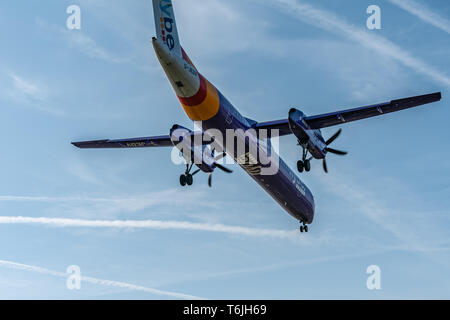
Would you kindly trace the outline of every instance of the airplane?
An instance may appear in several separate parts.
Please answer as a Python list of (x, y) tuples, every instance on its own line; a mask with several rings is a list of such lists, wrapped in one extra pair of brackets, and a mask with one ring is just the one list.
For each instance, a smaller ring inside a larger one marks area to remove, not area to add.
[[(212, 174), (216, 168), (228, 173), (233, 172), (218, 162), (227, 154), (232, 158), (288, 213), (300, 222), (300, 232), (308, 232), (308, 226), (314, 221), (315, 205), (313, 194), (283, 160), (278, 158), (277, 171), (272, 174), (262, 174), (262, 168), (267, 168), (267, 163), (262, 163), (259, 158), (254, 159), (246, 150), (253, 148), (268, 158), (277, 155), (271, 147), (271, 137), (261, 138), (257, 130), (278, 130), (278, 136), (295, 135), (302, 150), (301, 158), (297, 163), (297, 169), (300, 173), (311, 171), (311, 160), (315, 159), (322, 160), (323, 171), (328, 172), (327, 154), (346, 155), (347, 152), (329, 147), (341, 135), (341, 129), (325, 141), (320, 129), (344, 124), (354, 121), (382, 115), (439, 101), (441, 100), (441, 92), (411, 97), (357, 108), (310, 116), (294, 108), (290, 109), (286, 119), (263, 122), (259, 122), (241, 115), (219, 90), (199, 72), (180, 44), (174, 12), (172, 0), (152, 0), (157, 36), (152, 38), (152, 44), (158, 59), (187, 116), (193, 121), (201, 123), (201, 130), (193, 131), (177, 125), (172, 126), (168, 135), (116, 140), (107, 139), (71, 143), (76, 147), (84, 149), (115, 148), (176, 147), (181, 150), (180, 145), (183, 138), (193, 138), (204, 135), (212, 128), (225, 134), (227, 130), (253, 132), (249, 135), (236, 137), (247, 148), (239, 154), (235, 145), (217, 141), (222, 153), (215, 157), (215, 150), (210, 150), (211, 146), (205, 139), (201, 139), (200, 143), (191, 141), (183, 145), (184, 149), (188, 148), (187, 157), (183, 156), (186, 160), (186, 170), (180, 177), (180, 184), (184, 186), (193, 184), (193, 176), (200, 172), (209, 173), (208, 183), (211, 188)], [(192, 172), (195, 163), (197, 170)], [(183, 134), (177, 133), (181, 129)]]

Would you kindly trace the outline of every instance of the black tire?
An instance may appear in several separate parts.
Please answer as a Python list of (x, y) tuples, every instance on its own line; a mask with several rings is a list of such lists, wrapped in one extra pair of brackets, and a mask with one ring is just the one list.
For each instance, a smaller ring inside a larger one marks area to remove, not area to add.
[(188, 186), (191, 186), (193, 183), (193, 176), (190, 174), (189, 173), (186, 177), (186, 182)]
[(304, 164), (305, 170), (307, 172), (309, 172), (311, 169), (311, 162), (308, 160), (306, 160)]
[(304, 231), (304, 227), (302, 226), (300, 226), (300, 232), (303, 233)]
[(308, 232), (308, 227), (306, 224), (304, 227), (305, 232)]
[(184, 174), (180, 176), (180, 185), (184, 187), (184, 185), (185, 187), (187, 182), (187, 178)]
[(302, 173), (304, 170), (304, 165), (303, 161), (299, 160), (297, 163), (297, 168), (300, 173)]

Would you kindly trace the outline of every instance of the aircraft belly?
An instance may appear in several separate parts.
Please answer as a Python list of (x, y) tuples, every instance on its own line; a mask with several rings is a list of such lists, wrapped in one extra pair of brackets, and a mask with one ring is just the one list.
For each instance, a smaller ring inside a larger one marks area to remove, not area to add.
[[(311, 192), (300, 180), (292, 170), (286, 165), (282, 159), (279, 158), (279, 167), (275, 174), (269, 175), (263, 175), (252, 169), (259, 166), (240, 165), (282, 208), (296, 219), (308, 223), (312, 223), (314, 216), (314, 200)], [(226, 130), (229, 129), (238, 130), (236, 129), (248, 130), (249, 126), (245, 119), (240, 114), (236, 116), (237, 111), (226, 99), (219, 91), (220, 103), (220, 107), (216, 115), (210, 119), (202, 122), (203, 130), (213, 129), (217, 129), (222, 132), (224, 139), (224, 144), (223, 148), (226, 149)], [(236, 144), (233, 150), (224, 150), (230, 155), (234, 155), (235, 161), (237, 162), (239, 155), (237, 155)], [(250, 149), (246, 142), (246, 150)]]
[(307, 188), (306, 191), (304, 185), (300, 187), (297, 182), (291, 181), (281, 170), (275, 175), (271, 176), (253, 175), (249, 174), (281, 207), (297, 220), (304, 221), (309, 224), (312, 223), (314, 216), (314, 203)]

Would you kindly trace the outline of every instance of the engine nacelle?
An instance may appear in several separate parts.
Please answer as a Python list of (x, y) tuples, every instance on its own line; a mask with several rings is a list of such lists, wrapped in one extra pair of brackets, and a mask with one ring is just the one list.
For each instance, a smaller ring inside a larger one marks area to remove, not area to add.
[(321, 159), (325, 157), (325, 151), (326, 145), (320, 130), (318, 129), (311, 129), (308, 125), (304, 120), (305, 114), (299, 110), (292, 108), (289, 112), (288, 120), (290, 128), (292, 132), (297, 138), (300, 144), (306, 146), (308, 150), (315, 159)]
[(307, 131), (308, 131), (308, 127), (307, 125), (303, 120), (304, 116), (305, 117), (304, 113), (294, 108), (292, 108), (291, 110), (290, 108), (288, 119), (290, 128), (293, 134), (296, 136), (300, 143), (307, 143), (310, 139), (311, 138)]

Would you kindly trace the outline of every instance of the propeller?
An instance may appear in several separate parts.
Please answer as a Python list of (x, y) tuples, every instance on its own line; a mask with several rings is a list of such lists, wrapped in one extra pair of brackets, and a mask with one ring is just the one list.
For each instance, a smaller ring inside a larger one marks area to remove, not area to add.
[[(217, 168), (227, 173), (232, 173), (233, 171), (216, 162), (213, 164), (213, 168)], [(215, 161), (217, 161), (225, 157), (227, 153), (223, 152), (222, 154), (218, 155), (215, 159)], [(212, 176), (213, 172), (209, 173), (208, 182), (209, 187), (212, 187)]]
[(336, 133), (325, 142), (327, 146), (334, 142), (340, 135), (342, 133), (342, 129), (339, 129)]
[[(325, 142), (327, 146), (324, 150), (327, 152), (334, 154), (343, 156), (346, 155), (348, 154), (346, 153), (348, 152), (335, 149), (328, 147), (331, 144), (339, 137), (342, 132), (342, 129), (339, 129), (336, 133)], [(326, 173), (328, 173), (328, 169), (326, 159), (325, 157), (323, 160), (323, 168)]]
[(323, 168), (326, 174), (327, 173), (328, 173), (327, 163), (325, 157), (323, 160)]
[(338, 155), (346, 155), (349, 154), (345, 151), (338, 150), (331, 148), (326, 147), (325, 150), (328, 152)]

